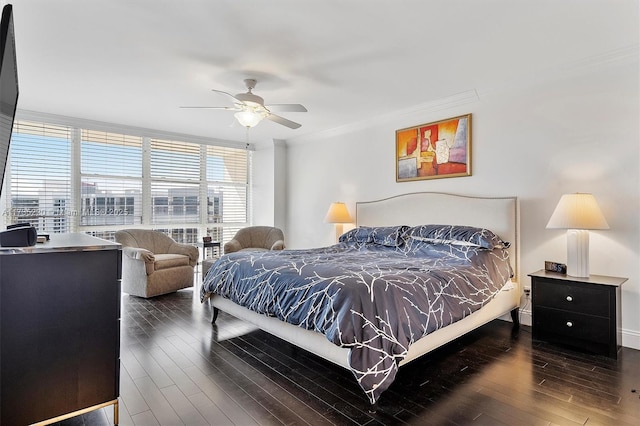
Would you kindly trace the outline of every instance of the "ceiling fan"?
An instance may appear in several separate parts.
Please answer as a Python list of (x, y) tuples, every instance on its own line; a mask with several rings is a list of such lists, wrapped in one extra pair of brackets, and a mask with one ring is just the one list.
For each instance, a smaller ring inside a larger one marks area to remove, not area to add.
[(229, 97), (233, 100), (234, 106), (223, 107), (187, 106), (180, 108), (213, 109), (221, 109), (225, 110), (236, 111), (234, 115), (240, 124), (247, 128), (254, 127), (264, 118), (293, 129), (301, 128), (301, 124), (292, 121), (271, 112), (272, 110), (286, 112), (307, 112), (307, 110), (303, 105), (297, 104), (275, 104), (265, 105), (263, 98), (251, 92), (255, 88), (257, 81), (254, 79), (244, 79), (248, 92), (234, 95), (224, 91), (212, 89), (212, 91), (223, 94)]

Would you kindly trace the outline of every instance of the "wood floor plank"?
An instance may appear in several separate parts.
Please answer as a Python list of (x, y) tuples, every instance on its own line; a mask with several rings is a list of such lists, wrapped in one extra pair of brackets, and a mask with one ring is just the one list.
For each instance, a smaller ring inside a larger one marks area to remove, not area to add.
[(233, 423), (231, 419), (225, 415), (223, 411), (210, 399), (209, 399), (205, 393), (201, 392), (189, 396), (189, 399), (193, 405), (202, 415), (210, 425), (232, 425)]
[[(277, 419), (284, 424), (305, 424), (308, 422), (294, 410), (290, 408), (287, 403), (291, 403), (292, 399), (290, 394), (283, 392), (281, 387), (271, 381), (260, 371), (255, 369), (250, 365), (240, 359), (221, 345), (216, 348), (212, 347), (209, 354), (223, 373), (239, 387), (246, 390), (251, 389), (250, 393), (252, 398), (266, 409)], [(278, 395), (277, 399), (274, 395)]]
[(193, 367), (194, 363), (185, 356), (180, 350), (164, 337), (156, 339), (157, 346), (161, 348), (166, 355), (172, 360), (175, 365), (182, 369)]
[(123, 366), (127, 369), (128, 373), (132, 379), (135, 379), (147, 376), (148, 374), (138, 360), (134, 355), (129, 348), (129, 345), (121, 345), (120, 354), (120, 360)]
[[(303, 350), (292, 351), (295, 355), (288, 355), (281, 352), (276, 356), (284, 362), (280, 365), (276, 359), (265, 361), (267, 368), (273, 369), (284, 378), (293, 381), (299, 385), (303, 385), (303, 391), (327, 406), (322, 414), (329, 418), (337, 417), (336, 421), (343, 417), (358, 424), (364, 424), (368, 421), (381, 419), (394, 416), (383, 406), (378, 406), (375, 414), (369, 414), (370, 406), (364, 394), (349, 371), (319, 359)], [(267, 339), (271, 336), (265, 336), (263, 332), (257, 332), (254, 336), (260, 336)], [(312, 372), (307, 378), (302, 372)], [(323, 410), (318, 405), (315, 410)], [(313, 369), (308, 367), (314, 365)]]
[(173, 385), (175, 384), (166, 372), (164, 367), (163, 367), (154, 359), (152, 352), (147, 349), (143, 349), (140, 345), (133, 345), (128, 348), (150, 378), (152, 379), (158, 388), (162, 388)]
[(202, 389), (204, 394), (213, 402), (216, 408), (222, 411), (225, 416), (231, 420), (232, 424), (241, 425), (258, 425), (256, 418), (268, 418), (271, 416), (263, 415), (262, 410), (253, 409), (249, 406), (244, 406), (221, 388), (216, 381), (209, 376), (205, 375), (195, 366), (185, 370), (186, 374)]
[(276, 421), (272, 414), (256, 400), (253, 396), (248, 393), (248, 390), (238, 386), (228, 375), (213, 365), (211, 361), (206, 360), (198, 353), (189, 346), (180, 349), (193, 361), (196, 367), (184, 370), (194, 382), (205, 392), (211, 389), (207, 385), (207, 381), (211, 381), (216, 387), (222, 390), (225, 395), (233, 400), (234, 404), (217, 404), (225, 409), (228, 405), (234, 412), (228, 415), (232, 418), (239, 414), (235, 412), (238, 408), (247, 413), (254, 419), (264, 418)]
[(127, 369), (123, 365), (120, 370), (120, 398), (126, 406), (129, 414), (133, 415), (151, 410), (150, 408), (129, 374)]
[(161, 424), (150, 410), (131, 416), (135, 426), (161, 426)]
[[(335, 398), (331, 400), (332, 403), (326, 402), (318, 393), (314, 383), (299, 375), (291, 374), (294, 369), (287, 369), (280, 361), (273, 358), (241, 339), (236, 339), (236, 342), (228, 347), (235, 356), (240, 357), (249, 365), (261, 370), (266, 377), (281, 388), (282, 393), (287, 393), (287, 399), (279, 398), (280, 402), (292, 407), (296, 412), (304, 418), (314, 418), (319, 422), (324, 420), (328, 423), (339, 424), (358, 424), (358, 420), (349, 418), (344, 413), (328, 407), (335, 408), (335, 404), (340, 403), (339, 399)], [(369, 420), (364, 418), (361, 420)]]
[(173, 409), (177, 414), (185, 425), (207, 425), (208, 423), (195, 406), (191, 402), (180, 390), (176, 385), (159, 389), (163, 394)]
[(584, 425), (589, 418), (583, 413), (579, 415), (572, 411), (561, 408), (558, 402), (541, 394), (531, 393), (532, 399), (529, 401), (525, 399), (516, 398), (500, 389), (489, 387), (483, 387), (478, 391), (492, 397), (492, 398), (514, 407), (514, 409), (521, 410), (528, 414), (539, 418), (543, 421), (553, 424), (564, 425)]
[(134, 382), (140, 391), (159, 423), (163, 425), (173, 425), (177, 426), (183, 424), (179, 417), (174, 409), (150, 377), (142, 377), (144, 378), (135, 379)]

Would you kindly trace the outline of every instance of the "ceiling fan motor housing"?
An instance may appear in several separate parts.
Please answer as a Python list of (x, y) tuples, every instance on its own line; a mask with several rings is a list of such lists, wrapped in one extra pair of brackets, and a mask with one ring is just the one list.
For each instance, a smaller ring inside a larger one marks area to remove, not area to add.
[[(252, 106), (259, 106), (264, 107), (264, 99), (261, 97), (252, 93), (248, 92), (249, 93), (242, 93), (235, 95), (235, 98), (241, 101), (249, 104)], [(251, 105), (251, 104), (255, 104), (256, 105)]]
[(252, 93), (252, 91), (255, 87), (258, 82), (254, 79), (245, 79), (244, 81), (247, 89), (247, 93), (241, 93), (236, 95), (235, 98), (243, 102), (248, 104), (248, 106), (253, 107), (260, 107), (264, 108), (264, 100), (263, 98)]

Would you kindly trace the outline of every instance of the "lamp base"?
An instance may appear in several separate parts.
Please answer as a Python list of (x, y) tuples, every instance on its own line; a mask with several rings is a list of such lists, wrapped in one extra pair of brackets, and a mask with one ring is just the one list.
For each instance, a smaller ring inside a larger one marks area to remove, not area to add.
[(589, 230), (581, 230), (569, 229), (567, 232), (567, 275), (575, 277), (589, 277)]
[(339, 241), (339, 237), (343, 234), (343, 224), (341, 223), (336, 223), (335, 226), (335, 230), (336, 234), (335, 237), (335, 241), (336, 245)]

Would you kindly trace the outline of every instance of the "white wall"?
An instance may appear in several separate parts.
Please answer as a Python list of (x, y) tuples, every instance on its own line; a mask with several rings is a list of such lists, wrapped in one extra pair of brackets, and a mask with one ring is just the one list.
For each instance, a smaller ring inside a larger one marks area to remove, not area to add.
[(256, 145), (256, 149), (252, 154), (252, 182), (251, 217), (248, 222), (253, 225), (272, 225), (274, 222), (274, 217), (275, 189), (274, 184), (275, 180), (275, 154), (273, 144), (266, 144)]
[[(566, 261), (565, 231), (544, 229), (562, 193), (590, 192), (595, 195), (611, 227), (608, 231), (591, 232), (591, 272), (595, 274), (630, 277), (623, 287), (622, 304), (623, 345), (640, 349), (640, 179), (638, 51), (619, 58), (588, 64), (575, 69), (555, 71), (528, 79), (526, 83), (514, 81), (492, 90), (471, 91), (475, 96), (454, 97), (416, 111), (394, 116), (376, 117), (369, 122), (287, 142), (287, 203), (285, 232), (289, 248), (317, 247), (332, 244), (334, 240), (334, 226), (322, 222), (331, 201), (345, 201), (351, 212), (355, 215), (355, 203), (414, 191), (440, 191), (489, 196), (517, 195), (521, 203), (522, 281), (529, 285), (527, 274), (542, 268), (545, 260)], [(472, 176), (403, 183), (395, 183), (395, 130), (472, 112)]]
[(274, 217), (273, 226), (283, 229), (286, 229), (286, 220), (287, 178), (287, 149), (285, 141), (281, 140), (274, 140)]
[(284, 140), (272, 140), (258, 145), (252, 155), (252, 182), (253, 196), (252, 200), (250, 224), (255, 225), (274, 226), (284, 229), (286, 225), (286, 197), (287, 179), (286, 170), (287, 148)]

